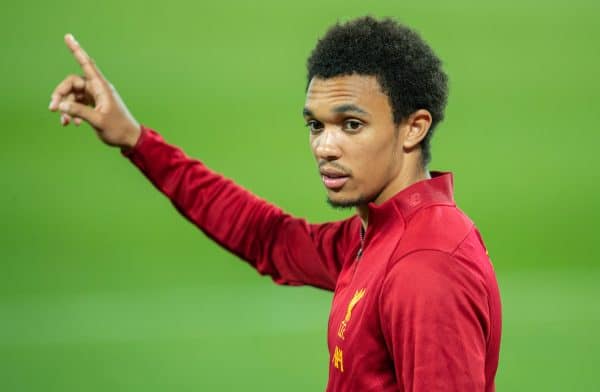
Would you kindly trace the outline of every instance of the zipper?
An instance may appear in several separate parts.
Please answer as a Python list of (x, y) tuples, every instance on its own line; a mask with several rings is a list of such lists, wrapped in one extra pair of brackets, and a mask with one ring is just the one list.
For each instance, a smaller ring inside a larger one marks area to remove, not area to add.
[(356, 257), (356, 261), (358, 261), (364, 252), (364, 245), (365, 235), (365, 231), (362, 225), (361, 224), (360, 231), (360, 247), (357, 253)]
[(356, 255), (353, 267), (352, 273), (351, 284), (354, 279), (359, 261), (364, 252), (365, 232), (365, 231), (362, 225), (361, 224), (360, 231), (360, 247)]

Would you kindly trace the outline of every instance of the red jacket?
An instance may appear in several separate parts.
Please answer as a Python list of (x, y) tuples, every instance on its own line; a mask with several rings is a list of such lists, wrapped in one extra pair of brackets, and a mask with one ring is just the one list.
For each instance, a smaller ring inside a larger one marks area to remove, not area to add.
[(328, 326), (329, 376), (327, 391), (378, 391), (494, 391), (494, 379), (498, 362), (501, 326), (501, 304), (495, 274), (480, 235), (471, 220), (457, 208), (452, 198), (452, 174), (432, 172), (432, 179), (412, 184), (381, 205), (369, 204), (369, 224), (363, 239), (360, 219), (356, 216), (343, 221), (321, 224), (311, 224), (287, 214), (187, 156), (178, 148), (165, 143), (158, 133), (142, 126), (143, 131), (136, 147), (124, 153), (176, 207), (181, 213), (215, 241), (251, 264), (262, 274), (269, 274), (277, 284), (310, 285), (335, 292)]

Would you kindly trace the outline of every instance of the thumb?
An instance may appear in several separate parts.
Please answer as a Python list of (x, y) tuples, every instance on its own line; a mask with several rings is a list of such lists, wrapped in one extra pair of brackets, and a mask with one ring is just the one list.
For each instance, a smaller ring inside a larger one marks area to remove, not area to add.
[(59, 110), (74, 117), (78, 117), (86, 121), (95, 127), (98, 127), (100, 122), (101, 114), (96, 111), (92, 107), (79, 103), (72, 101), (64, 101), (59, 104)]

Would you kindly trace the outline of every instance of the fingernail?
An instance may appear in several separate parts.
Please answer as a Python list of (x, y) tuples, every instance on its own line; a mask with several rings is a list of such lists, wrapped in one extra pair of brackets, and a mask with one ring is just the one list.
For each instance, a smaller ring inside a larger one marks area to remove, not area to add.
[(67, 102), (61, 102), (59, 105), (59, 109), (62, 111), (68, 111), (69, 109), (69, 103)]
[(53, 105), (53, 102), (55, 101), (51, 100), (48, 107), (50, 109), (52, 109)]

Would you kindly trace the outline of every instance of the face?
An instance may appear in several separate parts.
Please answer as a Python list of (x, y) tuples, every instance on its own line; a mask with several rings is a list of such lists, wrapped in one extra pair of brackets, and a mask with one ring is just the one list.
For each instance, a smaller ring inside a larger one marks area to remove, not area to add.
[(392, 110), (388, 97), (382, 90), (375, 76), (352, 75), (323, 79), (313, 78), (308, 87), (304, 111), (304, 116), (310, 131), (310, 145), (318, 165), (322, 180), (326, 188), (330, 204), (342, 207), (358, 206), (370, 202), (380, 203), (396, 193), (391, 188), (402, 167), (402, 133), (400, 127), (394, 123)]

